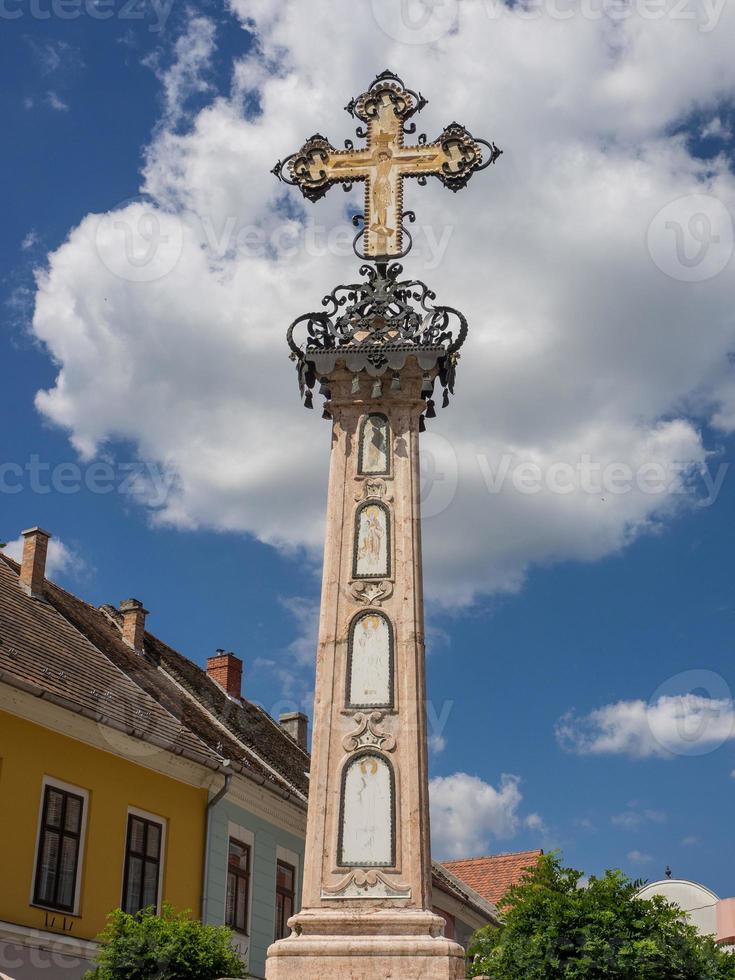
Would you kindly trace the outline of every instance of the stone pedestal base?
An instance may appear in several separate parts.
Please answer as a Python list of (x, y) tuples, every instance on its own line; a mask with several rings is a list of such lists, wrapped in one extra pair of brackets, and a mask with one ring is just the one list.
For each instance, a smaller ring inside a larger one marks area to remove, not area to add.
[(430, 912), (413, 910), (375, 910), (345, 909), (337, 911), (315, 909), (300, 913), (288, 921), (293, 935), (269, 947), (266, 968), (266, 980), (465, 980), (465, 951), (461, 946), (443, 937), (444, 920)]

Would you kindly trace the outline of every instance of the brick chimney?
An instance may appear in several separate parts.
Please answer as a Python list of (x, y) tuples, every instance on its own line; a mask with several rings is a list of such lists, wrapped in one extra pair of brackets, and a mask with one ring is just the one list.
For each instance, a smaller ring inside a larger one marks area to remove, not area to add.
[(25, 592), (36, 598), (42, 598), (44, 590), (46, 564), (48, 545), (51, 534), (38, 526), (21, 532), (24, 540), (20, 576), (20, 583)]
[(280, 725), (298, 744), (305, 752), (307, 750), (308, 716), (299, 712), (292, 712), (280, 715), (279, 720)]
[(120, 606), (123, 621), (122, 628), (122, 636), (124, 641), (138, 653), (143, 653), (144, 647), (145, 623), (148, 612), (139, 600), (132, 598), (121, 601)]
[(207, 659), (207, 675), (223, 688), (233, 698), (242, 699), (241, 688), (243, 665), (243, 661), (232, 653), (217, 649), (216, 655)]

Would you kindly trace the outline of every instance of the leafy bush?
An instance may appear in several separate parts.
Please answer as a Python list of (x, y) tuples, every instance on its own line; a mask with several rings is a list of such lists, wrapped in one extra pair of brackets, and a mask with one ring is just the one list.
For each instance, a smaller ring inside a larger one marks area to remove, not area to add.
[(632, 881), (619, 871), (607, 871), (602, 878), (591, 877), (583, 886), (581, 872), (562, 867), (559, 855), (551, 854), (541, 858), (537, 867), (527, 872), (523, 882), (511, 889), (499, 905), (504, 924), (498, 929), (487, 927), (475, 934), (469, 953), (471, 976), (489, 975), (495, 980), (735, 980), (735, 956), (718, 948), (712, 938), (702, 936), (682, 918), (682, 911), (659, 897), (647, 901), (635, 897), (641, 883)]
[(244, 965), (231, 944), (232, 934), (228, 928), (204, 925), (166, 904), (159, 916), (154, 909), (148, 909), (131, 916), (117, 909), (109, 914), (106, 927), (98, 939), (100, 946), (96, 959), (98, 967), (86, 973), (84, 980), (216, 980), (221, 977), (241, 978), (245, 976)]

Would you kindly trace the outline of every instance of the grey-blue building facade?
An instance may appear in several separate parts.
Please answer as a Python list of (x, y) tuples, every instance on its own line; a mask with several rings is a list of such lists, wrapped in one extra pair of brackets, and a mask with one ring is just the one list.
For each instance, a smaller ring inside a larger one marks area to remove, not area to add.
[[(253, 978), (265, 977), (265, 960), (268, 947), (284, 929), (278, 915), (277, 888), (279, 864), (294, 868), (293, 913), (300, 908), (304, 852), (305, 812), (299, 813), (297, 807), (283, 798), (273, 798), (272, 805), (280, 811), (278, 817), (268, 813), (262, 799), (253, 798), (252, 790), (237, 779), (231, 786), (230, 791), (211, 811), (208, 833), (203, 918), (208, 923), (218, 925), (226, 924), (233, 928), (236, 944)], [(248, 886), (244, 921), (237, 922), (232, 915), (232, 877), (228, 870), (231, 842), (248, 847)]]

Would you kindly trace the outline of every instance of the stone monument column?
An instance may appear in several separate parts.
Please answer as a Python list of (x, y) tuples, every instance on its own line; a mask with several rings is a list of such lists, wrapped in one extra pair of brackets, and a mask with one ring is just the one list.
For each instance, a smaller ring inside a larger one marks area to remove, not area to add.
[(351, 373), (337, 366), (328, 380), (333, 429), (314, 717), (314, 741), (310, 789), (321, 803), (308, 827), (303, 902), (306, 907), (340, 907), (348, 894), (363, 908), (373, 898), (426, 909), (430, 898), (430, 859), (428, 837), (425, 712), (424, 639), (419, 506), (418, 429), (425, 402), (420, 396), (422, 376), (415, 363), (400, 373), (401, 390), (371, 398), (373, 381), (367, 375), (353, 394)]
[(443, 936), (443, 920), (432, 912), (425, 693), (425, 663), (419, 480), (419, 433), (435, 414), (434, 391), (439, 386), (446, 406), (453, 391), (458, 352), (468, 332), (464, 316), (452, 308), (435, 305), (433, 292), (421, 281), (401, 279), (402, 265), (390, 259), (407, 253), (401, 177), (434, 174), (455, 190), (500, 154), (493, 144), (484, 163), (479, 141), (453, 123), (434, 144), (403, 145), (404, 122), (426, 102), (387, 72), (347, 108), (367, 123), (368, 150), (336, 150), (319, 135), (275, 171), (314, 200), (333, 183), (365, 180), (367, 191), (360, 257), (375, 261), (360, 268), (364, 281), (337, 287), (324, 299), (320, 311), (299, 316), (287, 333), (305, 407), (312, 408), (315, 387), (324, 399), (323, 416), (332, 422), (332, 440), (317, 667), (302, 910), (288, 921), (293, 933), (268, 949), (267, 980), (460, 980), (465, 977), (464, 950)]
[(317, 670), (302, 911), (290, 920), (293, 936), (270, 947), (267, 969), (268, 980), (390, 977), (400, 980), (435, 978), (458, 980), (465, 976), (463, 948), (443, 937), (443, 919), (432, 913), (425, 699), (424, 631), (419, 484), (419, 429), (428, 403), (421, 390), (435, 384), (437, 352), (398, 353), (404, 365), (381, 379), (348, 370), (342, 357), (307, 351), (327, 369), (320, 376), (329, 396), (326, 411), (332, 416), (332, 441)]

